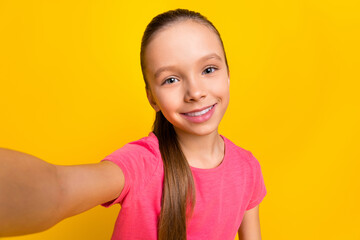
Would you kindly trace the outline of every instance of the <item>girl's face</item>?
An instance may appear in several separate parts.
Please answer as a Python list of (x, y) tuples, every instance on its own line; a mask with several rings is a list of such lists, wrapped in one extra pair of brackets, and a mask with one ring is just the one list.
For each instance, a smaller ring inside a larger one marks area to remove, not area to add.
[(227, 108), (229, 101), (229, 75), (225, 60), (223, 49), (218, 36), (208, 27), (192, 20), (187, 20), (171, 24), (162, 29), (155, 34), (145, 50), (145, 72), (149, 87), (147, 94), (150, 103), (156, 111), (161, 111), (167, 120), (172, 123), (177, 133), (188, 133), (196, 135), (206, 135), (217, 132), (218, 126)]

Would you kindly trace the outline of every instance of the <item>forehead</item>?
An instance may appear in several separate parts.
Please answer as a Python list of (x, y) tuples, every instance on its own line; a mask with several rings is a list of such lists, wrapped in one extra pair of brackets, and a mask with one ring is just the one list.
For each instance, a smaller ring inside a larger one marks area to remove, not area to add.
[(223, 50), (220, 40), (216, 33), (210, 27), (192, 20), (186, 20), (171, 24), (162, 29), (153, 36), (145, 51), (145, 59), (146, 71), (150, 74), (154, 73), (159, 68), (169, 65), (181, 66), (188, 67), (194, 65), (200, 59), (205, 56), (212, 54), (216, 54), (221, 57), (225, 62)]

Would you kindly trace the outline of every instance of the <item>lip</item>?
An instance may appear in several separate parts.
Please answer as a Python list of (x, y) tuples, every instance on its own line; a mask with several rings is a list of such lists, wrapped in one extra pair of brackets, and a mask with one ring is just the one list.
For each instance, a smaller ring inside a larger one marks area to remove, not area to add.
[(193, 111), (182, 113), (180, 114), (185, 114), (197, 112), (204, 110), (212, 106), (215, 106), (217, 104), (212, 104), (214, 105), (211, 105), (198, 109), (193, 110)]
[[(215, 111), (216, 105), (218, 104), (214, 104), (207, 107), (196, 110), (189, 112), (185, 113), (181, 113), (181, 117), (182, 116), (189, 121), (195, 123), (202, 123), (208, 121), (212, 116)], [(185, 114), (189, 113), (192, 113), (201, 111), (206, 109), (210, 107), (213, 106), (209, 111), (202, 115), (198, 116), (191, 116)]]

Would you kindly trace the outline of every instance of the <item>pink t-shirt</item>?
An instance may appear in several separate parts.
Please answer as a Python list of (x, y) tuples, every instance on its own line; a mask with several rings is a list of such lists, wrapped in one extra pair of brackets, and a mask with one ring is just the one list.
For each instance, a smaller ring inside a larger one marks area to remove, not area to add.
[[(187, 227), (187, 240), (234, 240), (245, 211), (257, 206), (262, 200), (266, 194), (266, 190), (259, 162), (249, 151), (237, 146), (222, 135), (225, 143), (225, 154), (222, 163), (214, 169), (203, 169), (191, 167), (196, 189), (196, 202), (193, 215)], [(115, 224), (112, 240), (131, 240), (136, 239), (157, 240), (157, 225), (161, 208), (162, 185), (164, 177), (163, 164), (156, 136), (151, 132), (147, 137), (127, 144), (104, 158), (102, 161), (107, 160), (114, 162), (122, 169), (125, 177), (125, 186), (119, 197), (110, 202), (101, 205), (107, 207), (117, 203), (121, 203), (121, 209)]]

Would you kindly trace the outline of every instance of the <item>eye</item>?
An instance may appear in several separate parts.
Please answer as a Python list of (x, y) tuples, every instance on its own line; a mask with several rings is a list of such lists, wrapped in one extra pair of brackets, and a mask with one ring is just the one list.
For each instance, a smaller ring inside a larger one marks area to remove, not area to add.
[(203, 74), (208, 74), (214, 72), (216, 69), (217, 71), (217, 68), (212, 66), (213, 67), (207, 67), (203, 72)]
[(172, 84), (178, 81), (179, 81), (179, 80), (173, 77), (166, 79), (163, 84)]

